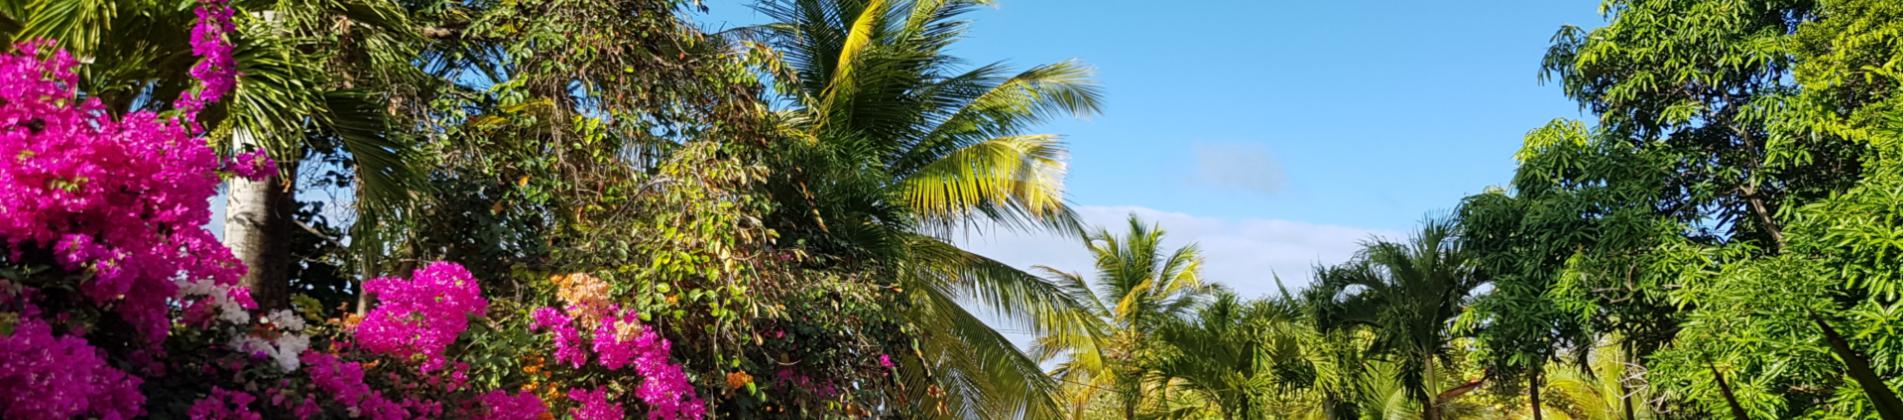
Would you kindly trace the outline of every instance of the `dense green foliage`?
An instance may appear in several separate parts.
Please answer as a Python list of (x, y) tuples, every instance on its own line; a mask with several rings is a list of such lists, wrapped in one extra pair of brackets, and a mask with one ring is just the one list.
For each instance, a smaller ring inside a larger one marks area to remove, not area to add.
[[(238, 80), (230, 98), (204, 111), (205, 139), (223, 156), (262, 150), (282, 169), (245, 194), (231, 178), (231, 203), (267, 209), (245, 224), (269, 246), (245, 247), (227, 233), (261, 306), (293, 309), (324, 354), (355, 357), (346, 338), (379, 302), (362, 292), (365, 279), (410, 273), (431, 260), (458, 261), (479, 282), (488, 309), (450, 347), (472, 387), (442, 391), (466, 399), (477, 389), (526, 391), (568, 414), (570, 389), (608, 389), (638, 415), (654, 412), (631, 397), (644, 378), (596, 365), (566, 364), (535, 309), (601, 306), (632, 311), (625, 324), (605, 323), (603, 337), (643, 328), (666, 340), (709, 417), (1400, 419), (1479, 418), (1903, 418), (1903, 91), (1903, 2), (1892, 0), (1605, 0), (1602, 28), (1560, 28), (1541, 64), (1543, 77), (1595, 119), (1554, 121), (1526, 133), (1511, 182), (1462, 199), (1407, 238), (1368, 238), (1352, 260), (1314, 268), (1315, 285), (1274, 296), (1242, 297), (1203, 275), (1197, 246), (1165, 247), (1163, 230), (1133, 217), (1116, 231), (1082, 225), (1064, 198), (1065, 149), (1059, 135), (1036, 132), (1048, 120), (1099, 113), (1103, 95), (1082, 63), (968, 66), (951, 52), (984, 0), (762, 0), (756, 6), (772, 23), (711, 34), (694, 24), (690, 0), (233, 0)], [(193, 87), (193, 2), (150, 0), (0, 0), (0, 39), (51, 39), (81, 61), (76, 90), (116, 115), (172, 111), (163, 101)], [(1095, 260), (1088, 274), (1013, 267), (956, 246), (955, 233), (988, 228), (1073, 237)], [(146, 414), (177, 416), (206, 396), (268, 374), (249, 368), (238, 379), (183, 376), (145, 383)], [(34, 276), (85, 279), (95, 267), (64, 267), (18, 252), (0, 257), (0, 287)], [(362, 364), (379, 387), (419, 383), (411, 359)], [(12, 338), (19, 314), (0, 311), (0, 341)], [(1016, 327), (1037, 337), (1022, 349), (998, 329)], [(177, 332), (182, 353), (216, 346)], [(126, 369), (133, 356), (113, 352), (106, 363)]]
[(1896, 392), (1903, 356), (1896, 346), (1903, 230), (1898, 218), (1903, 122), (1895, 92), (1903, 83), (1903, 4), (1883, 1), (1605, 1), (1603, 28), (1561, 28), (1543, 62), (1546, 77), (1598, 119), (1590, 122), (1558, 120), (1528, 132), (1511, 183), (1461, 200), (1451, 220), (1432, 220), (1408, 243), (1373, 240), (1356, 259), (1319, 269), (1297, 315), (1272, 311), (1288, 298), (1237, 303), (1227, 296), (1203, 305), (1145, 351), (1161, 354), (1195, 353), (1199, 362), (1222, 363), (1227, 376), (1210, 376), (1208, 366), (1175, 359), (1149, 359), (1154, 377), (1127, 398), (1144, 398), (1153, 416), (1388, 418), (1486, 417), (1575, 418), (1903, 418)]

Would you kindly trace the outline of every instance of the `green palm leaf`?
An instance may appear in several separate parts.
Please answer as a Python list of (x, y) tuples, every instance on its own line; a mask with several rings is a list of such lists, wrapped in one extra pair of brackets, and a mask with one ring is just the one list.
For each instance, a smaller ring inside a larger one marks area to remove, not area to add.
[(956, 228), (995, 224), (1014, 229), (1078, 232), (1076, 216), (1063, 201), (1064, 147), (1055, 136), (1025, 132), (1057, 110), (1083, 115), (1097, 111), (1097, 93), (1079, 64), (1069, 63), (1039, 67), (1013, 75), (998, 64), (953, 72), (958, 60), (944, 52), (967, 28), (959, 16), (989, 2), (968, 0), (783, 0), (762, 2), (758, 9), (775, 23), (730, 31), (727, 35), (751, 45), (771, 46), (772, 52), (760, 55), (779, 89), (795, 102), (782, 120), (800, 141), (779, 154), (786, 179), (777, 189), (786, 204), (784, 233), (811, 237), (810, 243), (898, 268), (901, 284), (914, 296), (906, 321), (935, 332), (919, 342), (936, 383), (947, 385), (947, 415), (1009, 417), (1030, 414), (1055, 414), (1054, 383), (1031, 358), (970, 314), (976, 311), (1031, 327), (1038, 334), (1092, 337), (1097, 319), (1068, 287), (959, 249), (944, 241)]

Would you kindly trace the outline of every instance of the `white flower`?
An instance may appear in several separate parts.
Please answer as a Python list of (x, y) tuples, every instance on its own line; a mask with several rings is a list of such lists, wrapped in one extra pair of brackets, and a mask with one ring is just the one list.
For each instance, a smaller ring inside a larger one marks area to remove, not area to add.
[(237, 302), (224, 293), (219, 293), (215, 295), (215, 301), (219, 310), (219, 319), (235, 325), (244, 325), (249, 324), (250, 320), (249, 313)]
[(280, 334), (274, 341), (266, 341), (259, 337), (251, 335), (245, 335), (232, 342), (231, 347), (236, 351), (247, 354), (262, 354), (275, 362), (280, 369), (287, 373), (294, 371), (300, 367), (299, 357), (309, 346), (310, 340), (308, 335), (294, 333)]
[(306, 326), (304, 319), (295, 313), (287, 309), (280, 309), (268, 313), (265, 317), (265, 321), (274, 326), (277, 330), (289, 332), (298, 332), (303, 330)]
[(232, 349), (238, 352), (248, 354), (253, 354), (262, 352), (267, 353), (273, 350), (272, 344), (258, 337), (250, 335), (246, 335), (236, 338), (230, 345)]
[(182, 299), (186, 298), (197, 297), (209, 298), (217, 310), (219, 319), (228, 323), (241, 326), (250, 324), (250, 315), (239, 303), (231, 298), (229, 292), (233, 286), (217, 284), (210, 279), (200, 279), (193, 281), (186, 281), (182, 279), (173, 280), (179, 287), (178, 297)]
[(182, 277), (174, 280), (179, 287), (178, 296), (182, 297), (201, 296), (208, 295), (212, 289), (212, 284), (210, 280), (206, 279), (202, 279), (195, 281), (186, 281)]
[(309, 346), (310, 341), (309, 337), (302, 334), (294, 334), (289, 333), (280, 335), (276, 342), (276, 347), (272, 356), (282, 370), (288, 373), (293, 372), (299, 367), (299, 357)]

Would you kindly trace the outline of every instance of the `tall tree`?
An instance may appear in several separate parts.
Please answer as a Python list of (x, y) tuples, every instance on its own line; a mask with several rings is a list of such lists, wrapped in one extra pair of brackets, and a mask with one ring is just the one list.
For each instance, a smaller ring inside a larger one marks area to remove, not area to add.
[(1027, 410), (1033, 417), (1054, 411), (1055, 383), (1041, 368), (959, 303), (978, 303), (1010, 321), (1023, 322), (1042, 332), (1085, 327), (1081, 304), (1044, 279), (950, 245), (950, 235), (961, 229), (999, 225), (1003, 228), (1072, 233), (1080, 230), (1063, 198), (1064, 149), (1056, 136), (1026, 131), (1051, 117), (1097, 113), (1101, 99), (1085, 68), (1075, 63), (1048, 64), (1013, 73), (998, 63), (958, 70), (959, 60), (946, 51), (967, 29), (961, 15), (989, 2), (977, 0), (784, 0), (763, 2), (758, 8), (776, 22), (735, 31), (736, 38), (772, 48), (765, 66), (789, 102), (786, 130), (798, 139), (779, 149), (774, 194), (782, 205), (769, 221), (777, 230), (847, 264), (880, 264), (889, 267), (910, 304), (904, 309), (919, 327), (924, 366), (904, 365), (910, 379), (935, 378), (944, 391), (931, 395), (928, 383), (915, 384), (919, 402), (942, 401), (937, 413), (998, 416)]
[(1677, 327), (1660, 276), (1647, 269), (1649, 251), (1665, 238), (1675, 237), (1683, 226), (1657, 212), (1670, 161), (1645, 146), (1608, 138), (1576, 121), (1556, 120), (1527, 134), (1510, 190), (1493, 190), (1464, 199), (1458, 211), (1463, 248), (1474, 255), (1475, 273), (1492, 284), (1491, 290), (1476, 301), (1473, 324), (1495, 374), (1503, 381), (1525, 381), (1529, 405), (1539, 405), (1544, 365), (1559, 359), (1566, 348), (1582, 359), (1592, 348), (1586, 344), (1593, 332), (1612, 333), (1634, 338), (1625, 343), (1647, 352), (1669, 339)]
[(1146, 225), (1132, 214), (1126, 230), (1120, 237), (1103, 228), (1088, 236), (1086, 244), (1095, 261), (1096, 277), (1093, 290), (1080, 275), (1046, 268), (1042, 270), (1087, 306), (1093, 316), (1091, 328), (1040, 335), (1031, 351), (1042, 361), (1060, 360), (1052, 374), (1068, 386), (1074, 410), (1078, 410), (1102, 389), (1114, 390), (1118, 406), (1125, 418), (1136, 418), (1156, 384), (1149, 380), (1153, 371), (1148, 365), (1155, 342), (1153, 335), (1162, 326), (1189, 316), (1208, 291), (1199, 274), (1202, 259), (1193, 244), (1166, 252), (1161, 244), (1165, 232), (1156, 226)]
[(1479, 343), (1488, 350), (1487, 364), (1501, 381), (1525, 382), (1531, 417), (1536, 420), (1543, 418), (1541, 393), (1544, 366), (1555, 359), (1562, 346), (1582, 335), (1579, 326), (1547, 295), (1571, 250), (1558, 243), (1541, 241), (1541, 233), (1552, 232), (1551, 227), (1533, 224), (1525, 201), (1507, 195), (1502, 191), (1491, 191), (1464, 199), (1458, 211), (1461, 247), (1474, 255), (1475, 275), (1489, 280), (1493, 289), (1475, 301)]
[(1725, 237), (1757, 244), (1774, 254), (1787, 242), (1777, 215), (1789, 202), (1816, 199), (1847, 187), (1858, 171), (1857, 149), (1840, 139), (1829, 137), (1783, 139), (1807, 144), (1802, 157), (1774, 154), (1772, 121), (1796, 87), (1788, 76), (1793, 63), (1783, 38), (1814, 12), (1812, 1), (1700, 0), (1696, 1), (1612, 0), (1603, 5), (1609, 24), (1589, 31), (1570, 26), (1559, 31), (1544, 61), (1545, 76), (1559, 80), (1566, 94), (1599, 116), (1600, 128), (1613, 137), (1658, 148), (1670, 156), (1678, 175), (1669, 179), (1662, 211)]
[[(1614, 144), (1630, 143), (1631, 155), (1662, 164), (1633, 171), (1614, 171), (1587, 165), (1522, 165), (1520, 175), (1580, 167), (1582, 177), (1563, 175), (1543, 183), (1566, 195), (1660, 186), (1652, 199), (1641, 193), (1599, 195), (1600, 210), (1581, 208), (1571, 213), (1588, 220), (1616, 221), (1619, 213), (1641, 208), (1654, 213), (1647, 229), (1655, 239), (1633, 242), (1611, 230), (1598, 233), (1569, 263), (1556, 288), (1563, 304), (1593, 309), (1596, 327), (1611, 326), (1630, 343), (1622, 350), (1651, 363), (1648, 376), (1683, 393), (1694, 408), (1741, 417), (1864, 413), (1903, 418), (1903, 405), (1885, 383), (1882, 341), (1862, 341), (1839, 325), (1887, 325), (1888, 316), (1848, 316), (1852, 308), (1894, 302), (1848, 273), (1872, 263), (1825, 263), (1821, 260), (1872, 249), (1869, 236), (1845, 235), (1844, 225), (1881, 231), (1886, 222), (1864, 210), (1844, 210), (1882, 190), (1887, 138), (1883, 115), (1896, 109), (1894, 74), (1900, 34), (1896, 21), (1903, 13), (1892, 1), (1607, 1), (1608, 26), (1592, 30), (1562, 29), (1546, 59), (1547, 76), (1559, 78), (1568, 94), (1600, 117), (1586, 149), (1626, 153)], [(1547, 147), (1535, 155), (1562, 157), (1568, 147)], [(1846, 376), (1863, 392), (1838, 393)], [(1648, 334), (1630, 326), (1665, 325)], [(1766, 293), (1795, 286), (1801, 293)], [(1838, 218), (1859, 213), (1858, 223)], [(1622, 241), (1638, 247), (1606, 247)], [(1843, 274), (1822, 267), (1845, 267)]]
[(1399, 370), (1399, 378), (1412, 399), (1420, 404), (1423, 420), (1440, 419), (1444, 404), (1482, 385), (1486, 376), (1445, 390), (1428, 386), (1442, 376), (1436, 371), (1449, 355), (1453, 321), (1470, 302), (1471, 294), (1484, 280), (1474, 275), (1473, 263), (1456, 238), (1457, 222), (1446, 218), (1428, 218), (1418, 232), (1402, 243), (1379, 239), (1371, 241), (1350, 261), (1337, 266), (1318, 268), (1316, 285), (1305, 293), (1315, 310), (1317, 324), (1323, 331), (1366, 330), (1374, 336), (1369, 348), (1371, 354), (1393, 358)]

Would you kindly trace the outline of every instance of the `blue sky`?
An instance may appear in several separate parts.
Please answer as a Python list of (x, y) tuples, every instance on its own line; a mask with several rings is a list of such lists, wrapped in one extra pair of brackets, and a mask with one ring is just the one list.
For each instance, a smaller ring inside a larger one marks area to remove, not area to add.
[[(1538, 83), (1538, 64), (1552, 34), (1563, 25), (1598, 26), (1597, 1), (1478, 1), (1454, 2), (1343, 1), (1291, 2), (1224, 0), (1195, 2), (1000, 0), (996, 7), (973, 12), (969, 37), (952, 52), (976, 64), (1001, 60), (1018, 68), (1074, 58), (1094, 67), (1108, 98), (1104, 114), (1087, 120), (1057, 121), (1040, 131), (1064, 134), (1070, 146), (1069, 197), (1092, 223), (1120, 223), (1124, 214), (1136, 213), (1167, 228), (1177, 243), (1198, 242), (1208, 257), (1206, 276), (1249, 294), (1273, 291), (1272, 271), (1296, 288), (1306, 283), (1308, 266), (1342, 260), (1366, 237), (1407, 231), (1428, 212), (1446, 212), (1462, 197), (1508, 181), (1523, 133), (1554, 118), (1584, 115), (1553, 86)], [(1088, 271), (1081, 247), (1072, 239), (994, 232), (965, 239), (977, 251), (1019, 265), (1045, 264), (1068, 270)], [(711, 12), (698, 18), (711, 30), (762, 21), (746, 0), (707, 1)]]

